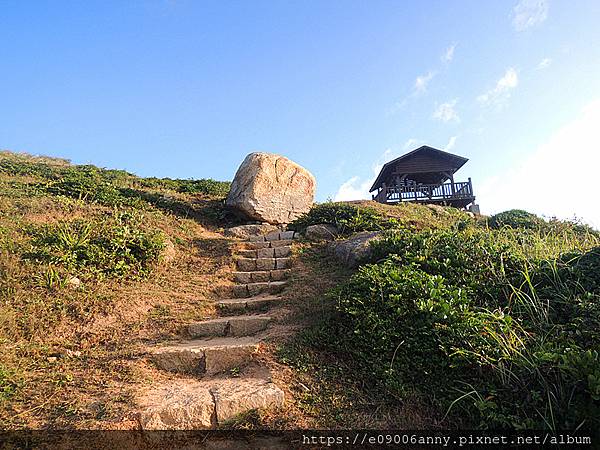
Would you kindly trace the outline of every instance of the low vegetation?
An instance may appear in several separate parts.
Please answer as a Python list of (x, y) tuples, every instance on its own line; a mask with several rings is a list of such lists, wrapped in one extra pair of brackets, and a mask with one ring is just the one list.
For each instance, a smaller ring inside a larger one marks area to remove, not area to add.
[(302, 233), (309, 225), (325, 224), (335, 225), (342, 236), (362, 231), (376, 231), (401, 228), (410, 230), (433, 229), (444, 228), (471, 220), (465, 212), (450, 208), (444, 208), (433, 205), (427, 205), (403, 204), (395, 206), (390, 206), (371, 201), (357, 201), (353, 202), (328, 202), (316, 205), (307, 213), (290, 224), (288, 228)]
[[(414, 398), (438, 411), (439, 422), (460, 427), (500, 428), (598, 428), (600, 412), (600, 233), (584, 225), (554, 220), (549, 221), (519, 210), (505, 212), (484, 220), (463, 217), (429, 228), (403, 224), (382, 215), (360, 229), (385, 230), (380, 240), (374, 242), (371, 256), (349, 280), (329, 292), (330, 315), (305, 333), (304, 341), (312, 351), (322, 351), (324, 361), (334, 356), (353, 363), (367, 385), (372, 382), (386, 387), (388, 394), (400, 400)], [(295, 223), (304, 225), (320, 221), (337, 224), (356, 223), (364, 214), (358, 205), (323, 204)], [(457, 213), (444, 209), (453, 219)], [(345, 214), (340, 222), (339, 210)]]
[(165, 333), (174, 333), (181, 323), (212, 314), (210, 296), (223, 280), (218, 271), (228, 269), (230, 261), (229, 245), (217, 231), (230, 223), (222, 202), (230, 183), (211, 180), (178, 180), (137, 177), (124, 171), (73, 165), (66, 160), (0, 151), (0, 364), (0, 428), (9, 429), (28, 427), (93, 428), (122, 419), (132, 406), (131, 396), (136, 386), (143, 382), (145, 375), (139, 348)]
[[(316, 223), (335, 224), (343, 237), (359, 231), (381, 231), (380, 239), (373, 242), (369, 258), (355, 271), (340, 268), (322, 248), (306, 243), (295, 246), (299, 274), (288, 297), (297, 310), (293, 320), (311, 325), (295, 339), (277, 350), (282, 370), (275, 375), (296, 394), (292, 414), (251, 418), (252, 426), (371, 427), (552, 428), (600, 427), (600, 233), (580, 223), (543, 219), (519, 209), (484, 218), (446, 207), (404, 204), (391, 206), (366, 201), (322, 203), (289, 226), (299, 232)], [(229, 243), (219, 231), (236, 222), (222, 205), (230, 183), (209, 180), (178, 180), (137, 177), (124, 171), (72, 165), (66, 160), (1, 152), (0, 157), (0, 389), (0, 427), (7, 429), (30, 427), (93, 428), (120, 421), (132, 405), (133, 389), (152, 377), (143, 364), (143, 345), (175, 333), (182, 324), (213, 315), (210, 298), (232, 268)]]

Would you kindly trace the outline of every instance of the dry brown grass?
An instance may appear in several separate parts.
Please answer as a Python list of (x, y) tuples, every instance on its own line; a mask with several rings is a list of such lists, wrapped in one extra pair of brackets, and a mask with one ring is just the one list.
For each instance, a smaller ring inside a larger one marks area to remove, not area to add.
[[(161, 230), (172, 244), (169, 260), (156, 267), (148, 278), (129, 280), (112, 279), (86, 280), (80, 288), (66, 286), (50, 288), (40, 285), (38, 279), (45, 269), (39, 264), (24, 261), (20, 255), (28, 246), (29, 238), (24, 231), (27, 226), (55, 223), (60, 221), (98, 217), (110, 212), (109, 208), (76, 200), (45, 195), (22, 195), (19, 187), (0, 191), (0, 343), (0, 363), (2, 388), (6, 387), (15, 392), (0, 396), (0, 427), (4, 429), (35, 428), (126, 428), (134, 425), (121, 421), (132, 408), (133, 395), (148, 376), (148, 368), (143, 356), (146, 345), (179, 333), (183, 324), (215, 315), (212, 299), (217, 291), (230, 284), (228, 273), (232, 270), (231, 242), (215, 229), (210, 229), (193, 219), (151, 208), (144, 212), (146, 227)], [(0, 184), (18, 182), (24, 185), (40, 180), (1, 175)], [(178, 196), (191, 204), (198, 196)]]

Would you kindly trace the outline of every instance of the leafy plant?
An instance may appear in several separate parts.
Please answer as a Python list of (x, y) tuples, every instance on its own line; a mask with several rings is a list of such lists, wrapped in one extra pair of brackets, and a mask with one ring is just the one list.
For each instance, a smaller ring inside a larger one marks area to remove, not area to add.
[(346, 203), (340, 203), (328, 202), (315, 206), (306, 214), (297, 219), (288, 226), (289, 230), (304, 231), (308, 226), (316, 224), (330, 224), (336, 226), (341, 234), (348, 234), (360, 231), (370, 231), (381, 230), (395, 226), (398, 222), (394, 219), (388, 218), (371, 208), (357, 206)]
[(520, 209), (514, 209), (495, 214), (489, 218), (489, 225), (493, 228), (500, 228), (504, 226), (509, 226), (515, 228), (536, 228), (545, 222), (536, 215)]
[(25, 258), (39, 262), (63, 267), (68, 270), (76, 271), (95, 276), (130, 277), (146, 275), (158, 259), (165, 244), (163, 235), (159, 232), (145, 230), (142, 224), (142, 216), (125, 212), (115, 212), (108, 219), (92, 221), (78, 220), (30, 228), (29, 232), (32, 237), (30, 252), (26, 253)]
[(329, 348), (348, 353), (366, 374), (386, 384), (394, 395), (419, 394), (448, 412), (449, 417), (483, 428), (574, 428), (599, 426), (600, 404), (598, 400), (600, 332), (600, 252), (596, 235), (563, 222), (544, 229), (502, 227), (498, 229), (470, 227), (414, 232), (404, 229), (387, 230), (379, 241), (373, 241), (371, 259), (350, 280), (331, 293), (336, 312), (319, 337)]

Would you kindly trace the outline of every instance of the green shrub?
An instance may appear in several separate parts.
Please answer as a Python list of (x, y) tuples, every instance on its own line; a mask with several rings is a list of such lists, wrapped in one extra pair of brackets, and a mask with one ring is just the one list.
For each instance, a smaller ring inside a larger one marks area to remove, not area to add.
[(30, 251), (25, 254), (25, 258), (39, 263), (56, 265), (79, 274), (101, 277), (107, 276), (116, 277), (133, 277), (147, 275), (152, 267), (158, 260), (165, 243), (164, 236), (160, 232), (144, 230), (143, 217), (118, 211), (109, 219), (92, 221), (78, 220), (30, 228), (29, 233), (32, 237)]
[(70, 168), (63, 173), (60, 177), (49, 185), (48, 191), (56, 195), (62, 195), (84, 201), (95, 202), (108, 206), (119, 206), (128, 203), (128, 198), (122, 196), (120, 191), (110, 179), (101, 170), (91, 166), (81, 166), (83, 167)]
[(401, 229), (386, 231), (381, 240), (373, 242), (372, 264), (363, 265), (349, 281), (332, 292), (338, 314), (326, 324), (327, 333), (321, 335), (334, 350), (348, 353), (368, 376), (384, 383), (397, 395), (415, 392), (428, 399), (456, 420), (461, 420), (470, 426), (500, 428), (574, 428), (583, 423), (587, 427), (600, 426), (600, 362), (598, 356), (600, 345), (600, 249), (584, 249), (597, 239), (568, 227), (558, 232), (506, 227), (491, 230), (478, 228), (413, 232)]
[(304, 231), (308, 226), (318, 224), (330, 224), (336, 226), (342, 235), (360, 231), (372, 231), (381, 230), (392, 227), (398, 224), (397, 220), (387, 218), (373, 209), (366, 207), (362, 207), (346, 203), (340, 203), (329, 202), (313, 206), (309, 212), (297, 219), (288, 226), (289, 230), (300, 231)]
[(544, 224), (544, 220), (534, 214), (518, 209), (514, 209), (495, 214), (489, 218), (489, 223), (490, 227), (498, 229), (507, 226), (515, 228), (537, 228)]
[(509, 291), (511, 280), (514, 284), (527, 263), (513, 247), (493, 234), (483, 230), (470, 228), (461, 231), (448, 230), (425, 231), (416, 233), (405, 230), (391, 230), (384, 233), (381, 239), (371, 242), (372, 251), (370, 261), (375, 262), (386, 258), (390, 255), (395, 255), (402, 264), (413, 264), (429, 274), (441, 276), (450, 283), (474, 295), (481, 306), (502, 307), (501, 302)]
[(209, 196), (221, 198), (227, 196), (230, 189), (231, 184), (230, 182), (218, 181), (211, 179), (184, 180), (178, 179), (174, 180), (169, 178), (144, 178), (139, 180), (139, 184), (144, 187), (156, 189), (164, 189), (171, 190), (182, 193), (189, 193), (194, 194), (199, 193)]

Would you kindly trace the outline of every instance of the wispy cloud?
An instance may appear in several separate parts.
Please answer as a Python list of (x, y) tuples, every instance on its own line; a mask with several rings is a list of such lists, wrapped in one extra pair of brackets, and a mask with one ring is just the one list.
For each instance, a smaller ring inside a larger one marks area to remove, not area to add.
[(458, 136), (452, 136), (444, 148), (445, 151), (449, 151), (451, 150), (455, 147)]
[(352, 177), (346, 181), (339, 187), (337, 192), (334, 197), (334, 201), (344, 201), (351, 200), (370, 199), (371, 195), (369, 189), (372, 185), (380, 171), (384, 163), (393, 158), (393, 153), (391, 149), (386, 149), (373, 164), (371, 168), (371, 175), (369, 178), (365, 179), (357, 175)]
[(371, 186), (374, 180), (374, 177), (370, 179), (362, 181), (359, 176), (354, 176), (341, 185), (334, 197), (334, 201), (344, 201), (366, 199), (371, 198), (368, 190)]
[(495, 87), (477, 97), (477, 101), (483, 105), (500, 106), (504, 105), (510, 97), (512, 90), (518, 86), (518, 75), (517, 70), (511, 67), (506, 70), (504, 75), (498, 80)]
[[(393, 151), (392, 149), (388, 148), (378, 157), (371, 167), (371, 176), (365, 179), (357, 175), (350, 178), (341, 185), (334, 197), (335, 201), (357, 200), (364, 199), (371, 199), (371, 195), (369, 189), (372, 185), (384, 164), (398, 156), (398, 152)], [(416, 147), (422, 145), (424, 141), (414, 138), (407, 140), (402, 147), (403, 153)]]
[(432, 80), (436, 73), (433, 71), (429, 71), (427, 74), (421, 75), (417, 77), (415, 81), (414, 86), (415, 93), (423, 93), (427, 91), (428, 84)]
[(437, 119), (443, 122), (460, 122), (460, 118), (457, 113), (455, 109), (458, 99), (454, 99), (454, 100), (440, 104), (436, 108), (433, 114), (433, 118)]
[(540, 70), (548, 68), (552, 63), (552, 59), (550, 58), (545, 58), (541, 60), (537, 67), (537, 69), (541, 69)]
[(451, 62), (453, 60), (455, 51), (457, 44), (455, 43), (448, 47), (444, 53), (441, 57), (442, 62), (447, 63)]
[(549, 8), (547, 0), (520, 0), (517, 5), (513, 8), (512, 23), (514, 28), (518, 31), (522, 31), (536, 26), (544, 22), (548, 15), (548, 10)]

